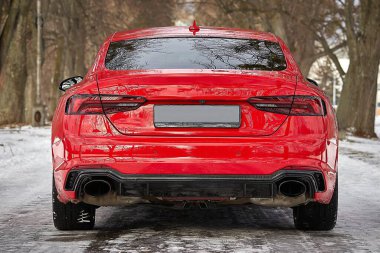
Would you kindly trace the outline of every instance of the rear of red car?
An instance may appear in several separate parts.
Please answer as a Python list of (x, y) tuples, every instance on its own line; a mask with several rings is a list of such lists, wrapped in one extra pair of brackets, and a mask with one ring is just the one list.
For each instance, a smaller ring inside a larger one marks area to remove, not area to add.
[[(90, 228), (94, 224), (95, 206), (124, 205), (135, 203), (151, 203), (176, 206), (196, 203), (203, 206), (253, 203), (261, 205), (293, 207), (296, 227), (306, 229), (331, 229), (335, 225), (336, 211), (331, 211), (337, 203), (336, 173), (337, 169), (337, 142), (335, 118), (329, 101), (317, 87), (304, 80), (288, 50), (282, 41), (273, 35), (246, 31), (203, 28), (195, 35), (180, 27), (142, 30), (115, 34), (104, 43), (93, 66), (82, 83), (69, 89), (61, 99), (54, 118), (52, 140), (53, 153), (55, 210), (55, 224), (59, 229)], [(67, 222), (69, 205), (70, 217), (85, 213), (87, 222)]]

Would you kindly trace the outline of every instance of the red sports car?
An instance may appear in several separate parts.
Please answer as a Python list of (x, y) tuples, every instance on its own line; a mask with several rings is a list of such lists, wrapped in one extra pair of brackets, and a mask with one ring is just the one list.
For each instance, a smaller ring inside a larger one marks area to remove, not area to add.
[(54, 116), (52, 132), (53, 178), (53, 214), (55, 227), (62, 230), (73, 229), (90, 229), (94, 227), (96, 207), (148, 203), (180, 207), (206, 207), (248, 203), (266, 206), (293, 208), (295, 228), (330, 231), (336, 224), (338, 195), (337, 166), (338, 146), (337, 127), (334, 111), (328, 99), (314, 81), (305, 79), (283, 41), (273, 34), (246, 30), (194, 26), (189, 27), (168, 27), (116, 32), (107, 39), (101, 47), (94, 63), (84, 78), (78, 76), (64, 80), (59, 89), (66, 91), (60, 100)]

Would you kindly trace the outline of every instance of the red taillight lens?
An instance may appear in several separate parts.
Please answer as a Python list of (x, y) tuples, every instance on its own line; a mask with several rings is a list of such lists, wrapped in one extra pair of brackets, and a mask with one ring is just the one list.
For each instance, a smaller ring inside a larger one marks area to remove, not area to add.
[(321, 116), (325, 115), (324, 105), (322, 100), (318, 97), (312, 96), (294, 96), (294, 98), (290, 115), (311, 116)]
[(248, 102), (253, 105), (256, 109), (260, 110), (265, 111), (276, 113), (284, 114), (288, 115), (290, 112), (293, 99), (293, 96), (283, 96), (279, 97), (254, 97), (249, 99)]
[(81, 95), (75, 95), (69, 98), (67, 102), (66, 109), (66, 114), (74, 115), (93, 114), (103, 114), (103, 109), (106, 114), (128, 111), (134, 110), (140, 107), (146, 100), (145, 98), (141, 97), (128, 96), (108, 95), (90, 95), (85, 94)]
[(319, 97), (311, 96), (307, 96), (298, 95), (294, 96), (284, 96), (262, 97), (254, 97), (249, 99), (248, 102), (253, 105), (256, 109), (270, 112), (289, 115), (300, 116), (321, 116), (325, 115), (324, 105), (322, 101)]

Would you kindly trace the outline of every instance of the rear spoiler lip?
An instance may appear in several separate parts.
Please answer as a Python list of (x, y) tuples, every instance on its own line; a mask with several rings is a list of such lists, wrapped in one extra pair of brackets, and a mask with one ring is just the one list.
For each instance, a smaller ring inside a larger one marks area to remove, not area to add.
[(104, 79), (121, 78), (139, 77), (150, 76), (180, 76), (185, 78), (187, 76), (192, 77), (196, 75), (202, 76), (206, 75), (215, 76), (245, 76), (275, 78), (284, 79), (290, 81), (296, 82), (298, 78), (298, 74), (287, 70), (275, 71), (253, 70), (243, 70), (221, 69), (160, 69), (138, 70), (111, 70), (105, 69), (98, 72), (97, 75), (97, 80), (100, 81)]

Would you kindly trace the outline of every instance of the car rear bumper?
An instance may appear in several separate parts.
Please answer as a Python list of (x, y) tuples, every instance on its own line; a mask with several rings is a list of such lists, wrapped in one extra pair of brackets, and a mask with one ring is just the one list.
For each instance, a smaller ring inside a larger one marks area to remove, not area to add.
[[(63, 161), (55, 167), (54, 174), (59, 197), (62, 202), (81, 201), (81, 187), (83, 178), (89, 178), (101, 176), (109, 178), (115, 186), (115, 191), (121, 196), (127, 196), (128, 187), (132, 185), (137, 194), (130, 197), (154, 196), (178, 198), (181, 194), (188, 198), (195, 197), (199, 199), (206, 198), (266, 198), (271, 199), (275, 198), (278, 184), (286, 173), (293, 172), (306, 177), (313, 173), (318, 172), (322, 174), (325, 186), (323, 189), (315, 187), (315, 183), (307, 183), (309, 192), (307, 201), (317, 201), (321, 203), (329, 203), (334, 189), (336, 172), (323, 158), (326, 154), (325, 140), (320, 138), (310, 139), (297, 139), (265, 137), (256, 138), (130, 138), (126, 136), (122, 138), (95, 138), (67, 139), (57, 146), (61, 145)], [(74, 171), (80, 171), (81, 178), (76, 179), (74, 188), (67, 187), (69, 174)], [(53, 154), (57, 161), (59, 148), (55, 150), (53, 145)], [(182, 194), (185, 188), (190, 195)], [(247, 188), (253, 190), (247, 193)], [(199, 193), (193, 189), (200, 189)]]
[[(316, 192), (310, 197), (315, 201), (328, 204), (334, 191), (337, 167), (337, 142), (332, 140), (327, 140), (323, 126), (320, 122), (312, 128), (302, 128), (298, 126), (305, 126), (306, 117), (289, 117), (281, 127), (273, 134), (269, 136), (247, 137), (189, 137), (147, 136), (131, 136), (114, 133), (105, 134), (102, 132), (84, 133), (72, 130), (68, 131), (63, 139), (54, 138), (52, 147), (54, 175), (59, 197), (62, 202), (79, 201), (78, 191), (65, 188), (69, 172), (75, 170), (91, 171), (96, 170), (102, 171), (107, 170), (118, 176), (121, 181), (140, 174), (140, 179), (149, 176), (160, 178), (165, 177), (172, 177), (176, 180), (180, 177), (198, 176), (205, 178), (215, 176), (227, 178), (222, 184), (238, 184), (240, 187), (242, 178), (274, 178), (282, 171), (317, 171), (322, 173), (325, 183), (325, 190)], [(206, 180), (208, 184), (218, 184), (218, 181)], [(233, 198), (234, 190), (228, 193)], [(196, 179), (195, 184), (202, 179)]]
[[(316, 194), (325, 192), (326, 187), (324, 177), (322, 171), (312, 170), (296, 170), (292, 169), (286, 170), (281, 170), (269, 175), (149, 175), (123, 174), (115, 170), (102, 168), (92, 169), (73, 169), (68, 174), (64, 186), (64, 190), (75, 193), (75, 198), (86, 203), (97, 205), (121, 205), (149, 200), (150, 202), (169, 203), (173, 203), (177, 201), (200, 201), (205, 200), (225, 204), (248, 203), (252, 203), (270, 206), (286, 206), (290, 207), (309, 202), (314, 200)], [(280, 184), (287, 181), (296, 181), (305, 186), (305, 192), (295, 197), (285, 196), (280, 190)], [(92, 196), (87, 193), (85, 189), (87, 183), (100, 181), (107, 182), (110, 186), (110, 192), (101, 196)]]
[(277, 194), (278, 184), (285, 180), (298, 180), (303, 182), (307, 187), (307, 196), (313, 196), (317, 192), (323, 192), (325, 189), (325, 183), (321, 172), (313, 170), (282, 170), (270, 175), (146, 175), (124, 174), (112, 169), (74, 169), (68, 174), (65, 186), (65, 190), (75, 191), (78, 197), (81, 195), (85, 183), (92, 180), (104, 180), (110, 183), (114, 191), (118, 194), (124, 196), (144, 197), (144, 196), (178, 198), (185, 197), (237, 197), (260, 198), (271, 198)]

